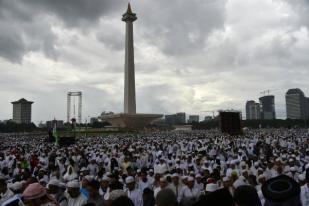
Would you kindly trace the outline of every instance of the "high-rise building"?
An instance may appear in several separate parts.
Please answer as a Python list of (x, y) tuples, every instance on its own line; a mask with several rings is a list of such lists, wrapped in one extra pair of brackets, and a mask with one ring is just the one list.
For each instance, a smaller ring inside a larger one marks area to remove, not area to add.
[(249, 120), (253, 120), (260, 119), (260, 104), (255, 102), (256, 101), (251, 100), (249, 101), (247, 101), (246, 106), (246, 119)]
[(165, 123), (169, 125), (173, 125), (184, 124), (186, 123), (186, 114), (184, 113), (175, 113), (177, 114), (165, 115)]
[(287, 118), (290, 119), (305, 119), (307, 116), (307, 107), (306, 109), (307, 104), (307, 100), (302, 90), (296, 88), (294, 89), (290, 89), (287, 91), (285, 96), (286, 100), (286, 108)]
[(306, 97), (306, 119), (309, 119), (309, 97)]
[(23, 98), (19, 100), (14, 102), (10, 102), (13, 104), (13, 121), (20, 124), (22, 123), (27, 124), (31, 123), (31, 119), (32, 107), (33, 102), (27, 100)]
[(272, 95), (269, 95), (261, 97), (259, 99), (261, 107), (261, 119), (267, 120), (276, 119), (275, 106), (275, 97)]
[(188, 123), (199, 122), (199, 115), (189, 115), (188, 122)]
[(186, 113), (182, 112), (178, 113), (176, 113), (177, 124), (185, 124), (186, 122)]

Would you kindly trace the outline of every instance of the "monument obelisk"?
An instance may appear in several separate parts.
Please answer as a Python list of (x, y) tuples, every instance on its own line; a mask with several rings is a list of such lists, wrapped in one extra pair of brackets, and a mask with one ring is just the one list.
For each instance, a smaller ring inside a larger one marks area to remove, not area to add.
[(135, 77), (134, 54), (133, 27), (133, 23), (137, 18), (135, 13), (133, 13), (129, 2), (127, 10), (122, 16), (122, 21), (126, 22), (125, 45), (125, 50), (124, 81), (124, 113), (109, 115), (102, 116), (101, 119), (103, 121), (107, 121), (115, 127), (133, 129), (139, 129), (143, 128), (148, 125), (156, 119), (163, 117), (161, 114), (146, 114), (136, 113), (136, 106), (135, 83)]
[(136, 114), (136, 105), (135, 84), (135, 78), (134, 51), (133, 29), (133, 22), (137, 19), (136, 14), (132, 12), (131, 7), (129, 2), (127, 10), (125, 14), (123, 14), (122, 21), (126, 22), (125, 44), (125, 64), (124, 68), (125, 72), (124, 93), (124, 113), (127, 114)]

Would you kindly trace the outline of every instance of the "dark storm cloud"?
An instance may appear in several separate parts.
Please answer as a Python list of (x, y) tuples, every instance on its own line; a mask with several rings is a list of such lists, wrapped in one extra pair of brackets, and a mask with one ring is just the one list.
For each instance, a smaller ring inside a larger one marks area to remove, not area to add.
[[(202, 49), (209, 33), (216, 29), (223, 27), (225, 16), (225, 6), (226, 0), (176, 0), (172, 1), (160, 0), (148, 2), (144, 1), (136, 5), (140, 12), (138, 15), (142, 16), (140, 24), (144, 27), (143, 34), (143, 38), (147, 39), (150, 43), (158, 46), (168, 55), (182, 56), (185, 55), (193, 55), (201, 52)], [(151, 12), (150, 15), (147, 13)]]
[(80, 0), (0, 0), (0, 56), (14, 63), (21, 63), (24, 55), (32, 51), (42, 51), (48, 58), (56, 59), (58, 55), (56, 48), (57, 47), (56, 42), (57, 36), (52, 29), (52, 18), (58, 18), (66, 27), (74, 27), (82, 29), (88, 28), (94, 26), (102, 15), (106, 15), (112, 12), (119, 4), (122, 0), (115, 0), (111, 1), (107, 0), (92, 0), (88, 1)]
[(86, 27), (94, 25), (102, 15), (106, 15), (112, 13), (120, 4), (124, 0), (25, 0), (29, 7), (37, 8), (45, 12), (50, 14), (55, 15), (61, 19), (67, 26), (72, 27), (81, 26), (81, 25)]

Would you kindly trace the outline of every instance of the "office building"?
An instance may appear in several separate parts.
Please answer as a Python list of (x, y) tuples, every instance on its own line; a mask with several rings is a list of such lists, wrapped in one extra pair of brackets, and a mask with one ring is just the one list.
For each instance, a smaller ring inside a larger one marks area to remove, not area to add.
[(180, 113), (176, 113), (177, 124), (185, 124), (186, 122), (186, 113), (182, 112)]
[(260, 119), (260, 104), (255, 102), (256, 101), (251, 100), (249, 101), (247, 101), (246, 106), (246, 119), (249, 120), (255, 120)]
[(261, 107), (261, 119), (267, 120), (276, 119), (275, 106), (275, 97), (272, 95), (269, 95), (261, 97), (259, 99)]
[(165, 123), (168, 125), (172, 125), (185, 124), (186, 122), (186, 114), (182, 112), (183, 113), (178, 113), (169, 115), (165, 115)]
[(188, 123), (190, 123), (197, 122), (198, 124), (199, 120), (199, 115), (189, 115)]
[(302, 90), (296, 88), (294, 89), (290, 89), (287, 91), (285, 96), (286, 100), (286, 107), (287, 119), (305, 119), (307, 116), (307, 100)]
[(46, 121), (46, 128), (50, 129), (54, 128), (55, 125), (56, 127), (57, 128), (62, 128), (66, 127), (64, 125), (64, 121), (62, 120), (49, 120), (51, 121)]
[(23, 98), (19, 100), (14, 102), (10, 102), (13, 104), (13, 120), (15, 123), (22, 124), (29, 124), (31, 123), (31, 119), (32, 107), (33, 102), (27, 100)]

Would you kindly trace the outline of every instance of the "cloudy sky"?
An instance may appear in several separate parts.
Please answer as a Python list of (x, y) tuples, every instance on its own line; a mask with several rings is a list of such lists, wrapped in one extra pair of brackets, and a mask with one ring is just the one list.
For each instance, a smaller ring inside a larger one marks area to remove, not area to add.
[[(132, 8), (138, 18), (134, 25), (137, 103), (137, 112), (161, 113), (165, 114), (183, 111), (189, 114), (210, 115), (202, 112), (220, 109), (237, 109), (244, 110), (246, 100), (251, 99), (258, 100), (261, 91), (269, 89), (275, 95), (277, 117), (285, 118), (285, 103), (284, 94), (288, 88), (299, 87), (309, 96), (309, 0), (154, 0), (131, 0)], [(126, 9), (128, 1), (116, 0), (0, 0), (0, 108), (0, 119), (12, 119), (12, 105), (9, 103), (22, 97), (35, 102), (33, 106), (33, 120), (36, 124), (41, 120), (66, 119), (66, 92), (71, 91), (83, 91), (83, 120), (89, 116), (98, 116), (103, 110), (121, 112), (123, 108), (124, 22), (120, 18)]]

